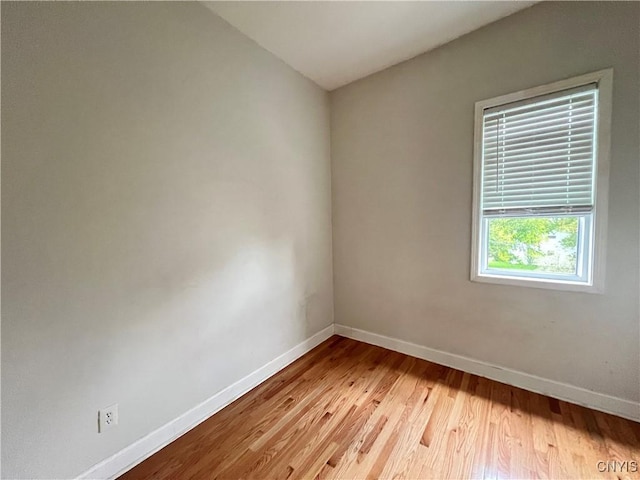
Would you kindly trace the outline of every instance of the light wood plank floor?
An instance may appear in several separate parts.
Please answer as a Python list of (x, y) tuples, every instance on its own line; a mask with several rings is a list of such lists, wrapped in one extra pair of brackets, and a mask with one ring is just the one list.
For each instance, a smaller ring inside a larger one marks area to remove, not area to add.
[(536, 478), (617, 479), (638, 478), (632, 463), (616, 464), (616, 472), (600, 472), (598, 462), (640, 462), (640, 424), (533, 393), (352, 340), (334, 336), (194, 429), (172, 443), (124, 475), (121, 479), (277, 479), (388, 479)]

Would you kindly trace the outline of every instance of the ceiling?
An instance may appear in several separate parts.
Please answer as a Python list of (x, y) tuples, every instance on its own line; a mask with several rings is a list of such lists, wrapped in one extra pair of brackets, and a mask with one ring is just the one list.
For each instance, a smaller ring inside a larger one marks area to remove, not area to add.
[(535, 1), (372, 1), (225, 1), (221, 2), (204, 2), (206, 6), (253, 40), (325, 89), (331, 90), (434, 48), (482, 26), (532, 5)]

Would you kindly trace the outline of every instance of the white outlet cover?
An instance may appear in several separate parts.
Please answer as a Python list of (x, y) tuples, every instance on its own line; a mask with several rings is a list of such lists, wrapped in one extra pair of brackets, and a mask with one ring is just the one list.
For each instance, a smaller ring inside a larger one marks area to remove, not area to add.
[(114, 404), (110, 406), (99, 410), (98, 413), (98, 429), (99, 433), (103, 433), (104, 431), (113, 427), (118, 424), (118, 404)]

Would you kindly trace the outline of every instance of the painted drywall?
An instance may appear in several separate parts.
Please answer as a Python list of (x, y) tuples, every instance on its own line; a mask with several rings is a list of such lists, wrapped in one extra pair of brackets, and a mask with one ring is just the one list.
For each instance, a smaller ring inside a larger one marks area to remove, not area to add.
[(216, 1), (205, 1), (207, 6), (242, 32), (327, 90), (332, 90), (438, 46), (489, 23), (532, 5), (535, 1), (396, 1)]
[[(632, 401), (640, 401), (639, 262), (640, 5), (636, 3), (585, 2), (551, 3), (544, 2), (469, 34), (442, 47), (332, 92), (331, 111), (335, 322), (341, 324)], [(477, 101), (608, 67), (614, 67), (613, 106), (606, 292), (602, 295), (476, 283), (470, 281), (474, 105)]]
[[(332, 323), (329, 101), (327, 93), (261, 48), (198, 3), (90, 2), (12, 3), (2, 4), (2, 317), (2, 478), (71, 478), (170, 421), (275, 358)], [(119, 403), (119, 427), (97, 434), (97, 409)]]

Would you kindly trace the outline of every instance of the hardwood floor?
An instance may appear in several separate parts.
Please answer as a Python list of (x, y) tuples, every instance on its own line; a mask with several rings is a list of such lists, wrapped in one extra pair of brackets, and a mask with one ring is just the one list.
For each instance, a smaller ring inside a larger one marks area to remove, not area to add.
[(121, 477), (125, 480), (140, 479), (241, 479), (349, 479), (538, 478), (615, 479), (640, 478), (634, 470), (640, 470), (640, 424), (578, 406), (352, 340), (334, 336), (289, 366)]

